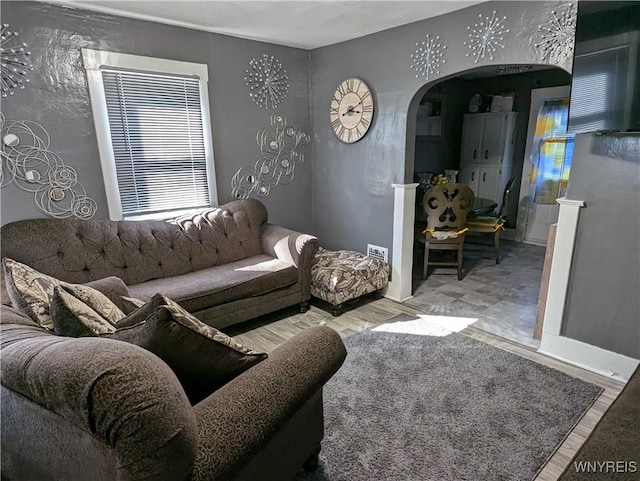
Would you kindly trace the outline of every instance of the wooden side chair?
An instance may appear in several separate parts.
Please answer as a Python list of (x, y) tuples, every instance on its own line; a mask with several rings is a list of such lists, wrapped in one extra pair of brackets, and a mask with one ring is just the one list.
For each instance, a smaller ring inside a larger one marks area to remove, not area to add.
[[(465, 237), (467, 216), (474, 204), (474, 193), (466, 184), (447, 183), (434, 186), (427, 190), (423, 198), (423, 208), (427, 216), (427, 226), (418, 238), (418, 241), (425, 244), (424, 252), (423, 279), (426, 279), (429, 265), (438, 266), (452, 266), (457, 267), (458, 280), (462, 280), (463, 246)], [(433, 250), (453, 251), (453, 260), (449, 262), (445, 261), (430, 261), (430, 253)]]
[(511, 177), (506, 186), (503, 195), (502, 203), (498, 211), (492, 215), (469, 218), (466, 225), (470, 234), (486, 234), (494, 236), (494, 247), (496, 264), (500, 264), (500, 252), (499, 248), (500, 234), (504, 229), (505, 218), (508, 206), (508, 200), (516, 177)]

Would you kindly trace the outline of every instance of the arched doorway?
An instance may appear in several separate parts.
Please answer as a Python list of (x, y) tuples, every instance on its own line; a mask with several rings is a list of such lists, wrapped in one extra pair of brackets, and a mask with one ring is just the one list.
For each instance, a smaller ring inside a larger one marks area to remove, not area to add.
[[(470, 101), (477, 93), (481, 100), (478, 111), (516, 112), (517, 119), (514, 123), (511, 175), (516, 177), (507, 216), (507, 228), (502, 237), (516, 241), (516, 228), (519, 222), (524, 222), (519, 214), (520, 185), (528, 185), (531, 168), (526, 165), (525, 150), (529, 125), (530, 110), (539, 108), (531, 105), (531, 94), (534, 89), (566, 85), (570, 84), (570, 76), (565, 70), (547, 65), (503, 65), (475, 68), (450, 77), (426, 84), (415, 93), (408, 110), (405, 180), (416, 185), (415, 205), (418, 209), (423, 191), (420, 185), (431, 174), (441, 173), (445, 170), (460, 171), (460, 154), (463, 141), (462, 124), (464, 115), (469, 113)], [(528, 284), (524, 284), (524, 276), (512, 275), (522, 282), (520, 294), (514, 294), (516, 303), (507, 300), (498, 306), (505, 315), (527, 321), (528, 337), (532, 338), (544, 252), (544, 248), (539, 248), (534, 254), (528, 253), (530, 263), (513, 264), (514, 269), (531, 269), (535, 272), (530, 276), (533, 280)], [(492, 295), (509, 297), (509, 293), (498, 293), (476, 286), (479, 293), (472, 301), (477, 302), (476, 311), (483, 311), (491, 301), (484, 297)], [(505, 266), (479, 266), (479, 262), (492, 262), (489, 249), (489, 254), (467, 265), (470, 269), (492, 267), (485, 272), (505, 272)], [(465, 299), (467, 287), (463, 281), (460, 285), (452, 285), (450, 293), (461, 296), (455, 299)], [(415, 284), (419, 276), (413, 275), (412, 302), (423, 294)], [(447, 283), (441, 280), (428, 288), (429, 293)], [(504, 104), (497, 107), (492, 96), (501, 96)], [(519, 332), (514, 335), (514, 341), (525, 335), (520, 325)], [(488, 283), (500, 284), (501, 279), (488, 279)], [(517, 310), (517, 303), (521, 304), (524, 309)], [(412, 257), (416, 250), (412, 242)], [(524, 169), (526, 178), (521, 178)], [(512, 307), (514, 312), (509, 312), (508, 307)], [(455, 311), (460, 315), (464, 310)], [(509, 337), (508, 331), (504, 337)]]

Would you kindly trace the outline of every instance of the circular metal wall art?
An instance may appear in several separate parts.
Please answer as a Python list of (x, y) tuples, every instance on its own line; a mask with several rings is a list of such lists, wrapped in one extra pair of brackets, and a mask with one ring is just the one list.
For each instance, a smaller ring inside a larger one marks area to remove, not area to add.
[(576, 12), (572, 4), (568, 4), (568, 7), (564, 10), (559, 12), (555, 10), (551, 12), (551, 18), (544, 24), (539, 26), (537, 32), (538, 41), (534, 46), (541, 60), (548, 61), (560, 64), (571, 62), (573, 58), (575, 29), (576, 27)]
[(63, 163), (59, 155), (49, 150), (50, 138), (48, 132), (39, 124), (29, 121), (7, 121), (0, 113), (1, 143), (0, 157), (1, 161), (0, 178), (0, 186), (3, 187), (11, 183), (23, 190), (34, 194), (34, 201), (37, 209), (50, 216), (60, 218), (74, 217), (82, 219), (89, 219), (95, 215), (97, 208), (96, 202), (87, 196), (84, 188), (78, 181), (77, 171)]
[(24, 89), (28, 80), (27, 75), (29, 71), (33, 70), (33, 66), (30, 62), (30, 57), (31, 53), (27, 50), (27, 44), (17, 42), (19, 36), (18, 32), (9, 31), (9, 24), (3, 24), (0, 33), (0, 57), (1, 61), (0, 76), (0, 91), (3, 98), (14, 94), (15, 89)]
[(232, 179), (232, 195), (236, 198), (245, 199), (254, 196), (266, 197), (272, 188), (280, 184), (288, 184), (294, 179), (295, 167), (304, 162), (304, 153), (301, 148), (310, 142), (310, 137), (307, 133), (296, 126), (288, 123), (287, 117), (280, 113), (276, 113), (271, 116), (271, 127), (260, 129), (257, 134), (257, 142), (262, 155), (254, 165), (245, 165), (238, 170)]
[(507, 19), (504, 15), (502, 18), (496, 17), (496, 11), (493, 11), (491, 17), (479, 15), (480, 22), (468, 27), (469, 33), (469, 40), (462, 43), (471, 50), (465, 55), (468, 57), (473, 57), (476, 64), (480, 58), (487, 56), (492, 60), (494, 59), (493, 53), (499, 48), (505, 48), (504, 38), (504, 34), (509, 32), (502, 23)]
[(416, 78), (422, 76), (429, 80), (430, 75), (439, 74), (441, 66), (445, 63), (444, 55), (444, 51), (447, 47), (440, 42), (440, 36), (433, 38), (427, 34), (425, 40), (416, 44), (417, 50), (410, 56), (413, 62), (410, 68), (416, 71)]
[(245, 83), (249, 88), (250, 91), (249, 96), (257, 105), (266, 109), (270, 108), (275, 109), (284, 99), (288, 95), (289, 85), (287, 73), (280, 61), (273, 56), (264, 54), (261, 59), (252, 58), (249, 62), (250, 68), (246, 70)]

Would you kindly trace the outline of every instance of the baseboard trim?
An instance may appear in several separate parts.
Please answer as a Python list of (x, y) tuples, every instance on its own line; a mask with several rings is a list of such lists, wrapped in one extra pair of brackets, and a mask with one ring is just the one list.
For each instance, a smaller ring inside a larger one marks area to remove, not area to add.
[(622, 382), (626, 382), (639, 364), (639, 360), (594, 346), (574, 339), (549, 333), (543, 332), (540, 346), (537, 352), (612, 379)]
[(396, 296), (387, 294), (384, 294), (383, 297), (394, 301), (397, 302), (402, 303), (408, 301), (408, 300), (413, 299), (414, 296), (413, 295), (407, 296), (409, 297), (400, 298)]

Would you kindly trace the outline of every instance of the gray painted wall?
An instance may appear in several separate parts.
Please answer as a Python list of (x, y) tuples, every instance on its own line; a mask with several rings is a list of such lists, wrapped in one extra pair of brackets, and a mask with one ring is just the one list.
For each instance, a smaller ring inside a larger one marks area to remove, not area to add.
[[(33, 2), (2, 2), (2, 21), (20, 32), (20, 38), (29, 45), (35, 70), (31, 74), (29, 87), (2, 101), (2, 111), (9, 120), (28, 120), (40, 123), (51, 135), (51, 150), (59, 154), (65, 163), (77, 170), (80, 181), (99, 206), (96, 218), (109, 218), (86, 77), (80, 51), (83, 47), (207, 64), (209, 71), (209, 94), (219, 203), (231, 201), (231, 178), (241, 165), (256, 163), (260, 155), (255, 135), (260, 128), (270, 126), (270, 116), (274, 111), (260, 108), (250, 100), (244, 78), (249, 59), (268, 53), (279, 59), (288, 73), (290, 85), (288, 97), (277, 108), (293, 122), (309, 132), (308, 51), (127, 18)], [(307, 161), (296, 168), (295, 179), (291, 184), (275, 187), (264, 200), (268, 208), (271, 221), (308, 232), (311, 228), (311, 146), (306, 146)], [(1, 219), (3, 224), (24, 218), (45, 217), (34, 208), (33, 195), (11, 185), (1, 190)]]
[(586, 207), (581, 209), (563, 327), (563, 335), (640, 360), (640, 134), (633, 136), (613, 136), (577, 135), (567, 198), (586, 201)]
[[(544, 64), (535, 51), (532, 39), (538, 26), (548, 20), (551, 10), (558, 7), (557, 2), (491, 2), (316, 50), (311, 51), (311, 121), (314, 133), (313, 190), (313, 226), (322, 243), (329, 248), (345, 248), (364, 251), (368, 242), (392, 249), (393, 207), (393, 184), (413, 181), (415, 118), (418, 104), (429, 87), (443, 80), (476, 68), (509, 64)], [(356, 144), (343, 144), (334, 137), (328, 122), (328, 107), (334, 88), (347, 76), (357, 76), (368, 82), (375, 95), (377, 109), (372, 127), (366, 137)], [(462, 43), (469, 39), (467, 27), (479, 22), (479, 15), (490, 16), (494, 9), (499, 17), (506, 16), (505, 26), (511, 30), (505, 37), (505, 48), (498, 48), (493, 61), (487, 57), (475, 63), (473, 57), (468, 57), (469, 48)], [(440, 41), (446, 46), (445, 63), (429, 81), (415, 76), (410, 57), (426, 34), (441, 37)]]

